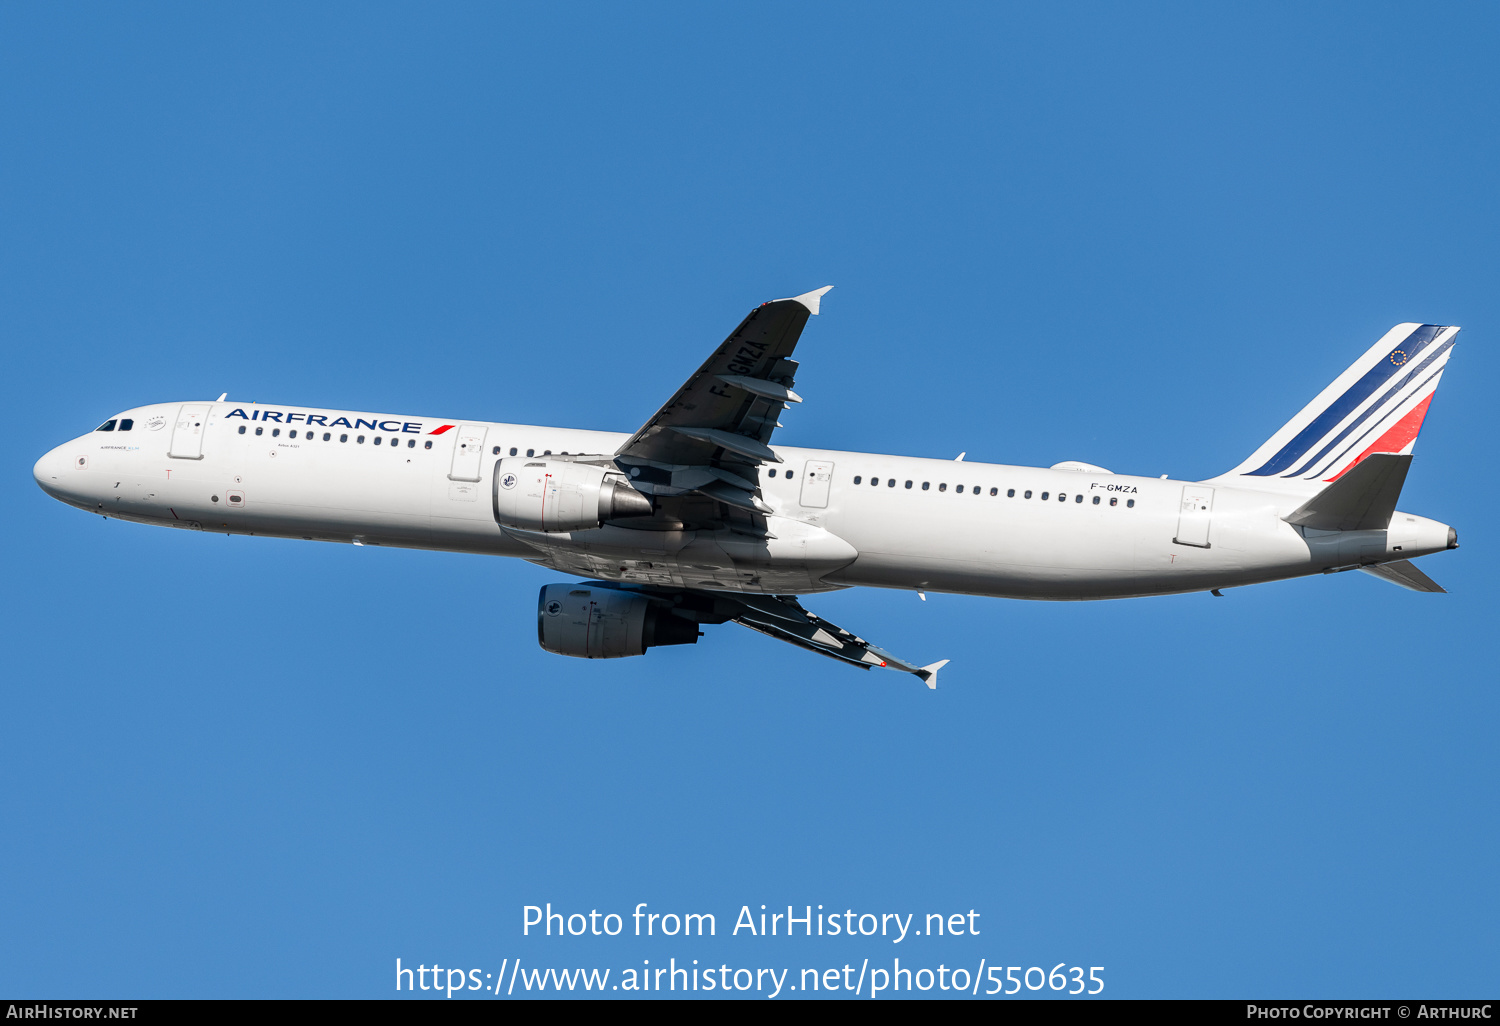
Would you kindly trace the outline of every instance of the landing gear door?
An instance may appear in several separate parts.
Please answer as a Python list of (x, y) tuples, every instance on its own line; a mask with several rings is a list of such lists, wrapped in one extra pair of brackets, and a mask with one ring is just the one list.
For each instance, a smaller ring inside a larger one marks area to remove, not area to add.
[(1178, 526), (1174, 543), (1205, 548), (1210, 548), (1209, 533), (1214, 489), (1200, 485), (1186, 485), (1182, 492)]
[(207, 423), (208, 405), (183, 405), (179, 411), (170, 442), (168, 456), (173, 458), (198, 460), (203, 458), (202, 447), (203, 433)]
[(458, 430), (449, 478), (453, 481), (477, 482), (481, 480), (481, 465), (487, 428), (481, 425), (470, 425), (464, 424)]
[(834, 463), (818, 461), (808, 461), (804, 469), (799, 503), (804, 507), (813, 508), (827, 508)]

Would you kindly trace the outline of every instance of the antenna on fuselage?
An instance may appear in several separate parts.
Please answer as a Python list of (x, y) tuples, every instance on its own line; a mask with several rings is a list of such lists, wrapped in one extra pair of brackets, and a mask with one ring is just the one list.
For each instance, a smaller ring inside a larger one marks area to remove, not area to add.
[(222, 402), (226, 401), (227, 397), (227, 392), (223, 392), (216, 402)]

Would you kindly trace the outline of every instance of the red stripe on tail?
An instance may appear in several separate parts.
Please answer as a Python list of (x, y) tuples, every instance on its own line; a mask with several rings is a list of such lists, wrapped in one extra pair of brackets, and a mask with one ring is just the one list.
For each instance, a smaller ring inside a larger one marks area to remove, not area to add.
[(1419, 433), (1432, 396), (1430, 393), (1422, 402), (1407, 414), (1337, 474), (1325, 481), (1331, 482), (1336, 480), (1370, 455), (1377, 453), (1398, 453), (1415, 440)]

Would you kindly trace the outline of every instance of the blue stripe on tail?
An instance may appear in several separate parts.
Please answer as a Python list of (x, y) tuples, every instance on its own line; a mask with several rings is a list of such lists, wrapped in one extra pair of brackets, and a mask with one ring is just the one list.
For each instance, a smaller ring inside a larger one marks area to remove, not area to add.
[[(1258, 469), (1246, 472), (1244, 476), (1272, 476), (1280, 473), (1300, 458), (1375, 391), (1425, 348), (1444, 328), (1436, 325), (1421, 325), (1341, 395), (1269, 460)], [(1397, 352), (1403, 354), (1399, 363), (1393, 358)]]
[(1372, 415), (1382, 410), (1388, 401), (1405, 387), (1453, 345), (1456, 337), (1440, 346), (1429, 355), (1345, 428), (1313, 457), (1306, 462), (1297, 470), (1282, 476), (1289, 477), (1301, 476), (1317, 463)]

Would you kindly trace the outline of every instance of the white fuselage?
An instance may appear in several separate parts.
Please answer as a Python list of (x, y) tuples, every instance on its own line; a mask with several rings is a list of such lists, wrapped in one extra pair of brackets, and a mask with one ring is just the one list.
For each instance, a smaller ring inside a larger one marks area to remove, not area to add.
[(497, 460), (515, 454), (612, 454), (628, 436), (621, 433), (216, 402), (144, 406), (120, 415), (134, 422), (130, 431), (94, 431), (56, 448), (36, 463), (35, 478), (49, 494), (93, 513), (139, 522), (220, 532), (515, 556), (584, 576), (693, 588), (792, 594), (865, 586), (1054, 600), (1107, 598), (1217, 589), (1420, 555), (1449, 548), (1448, 526), (1398, 512), (1387, 531), (1316, 532), (1283, 522), (1303, 497), (1237, 488), (1097, 472), (1046, 469), (775, 446), (783, 464), (761, 469), (762, 500), (773, 509), (764, 538), (731, 531), (648, 530), (626, 521), (590, 531), (540, 536), (501, 529), (491, 501)]

